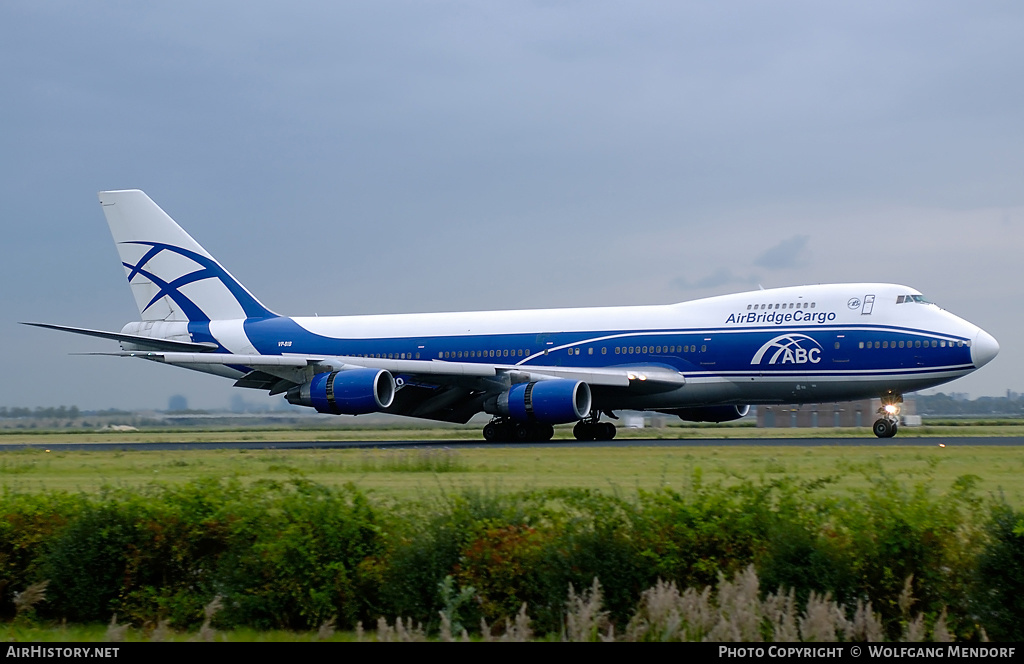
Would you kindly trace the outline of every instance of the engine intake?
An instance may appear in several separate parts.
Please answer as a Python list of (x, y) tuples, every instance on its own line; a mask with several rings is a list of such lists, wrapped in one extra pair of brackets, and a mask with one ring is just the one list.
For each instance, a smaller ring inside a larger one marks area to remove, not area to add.
[(667, 410), (662, 412), (677, 415), (681, 420), (693, 422), (709, 422), (718, 423), (736, 420), (746, 416), (751, 408), (747, 405), (741, 406), (710, 406)]
[(578, 421), (589, 415), (592, 403), (590, 387), (584, 382), (558, 379), (527, 383), (521, 383), (514, 386), (497, 399), (497, 413), (523, 421), (536, 421), (549, 424), (554, 424)]
[(287, 402), (296, 405), (310, 406), (322, 413), (356, 415), (382, 411), (389, 407), (393, 401), (396, 389), (393, 376), (386, 370), (367, 368), (317, 374), (307, 383), (289, 390), (286, 395)]

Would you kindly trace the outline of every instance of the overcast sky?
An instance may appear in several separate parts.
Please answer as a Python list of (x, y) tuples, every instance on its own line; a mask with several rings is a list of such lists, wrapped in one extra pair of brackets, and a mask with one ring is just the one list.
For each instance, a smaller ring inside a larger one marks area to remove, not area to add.
[(97, 200), (99, 189), (142, 188), (272, 309), (289, 314), (334, 314), (666, 303), (748, 289), (823, 282), (878, 281), (904, 283), (995, 335), (1003, 349), (993, 364), (942, 389), (982, 396), (1024, 390), (1021, 341), (1024, 232), (1024, 4), (1017, 2), (599, 2), (112, 2), (0, 2), (0, 190), (2, 326), (0, 405), (165, 408), (170, 394), (184, 393), (193, 407), (226, 407), (235, 391), (226, 380), (129, 359), (68, 355), (116, 348), (116, 344), (16, 325), (31, 320), (116, 330), (138, 316)]

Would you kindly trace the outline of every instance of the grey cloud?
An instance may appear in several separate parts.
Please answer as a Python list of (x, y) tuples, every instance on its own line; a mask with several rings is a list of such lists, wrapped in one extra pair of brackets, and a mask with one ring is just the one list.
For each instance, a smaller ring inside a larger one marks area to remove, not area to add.
[(677, 277), (671, 283), (680, 290), (696, 290), (713, 289), (728, 286), (752, 286), (758, 284), (758, 277), (754, 275), (748, 275), (744, 276), (735, 274), (727, 268), (720, 268), (711, 274), (693, 281), (688, 280), (683, 277)]
[(782, 241), (764, 252), (755, 259), (754, 264), (760, 267), (772, 270), (789, 269), (809, 266), (810, 262), (810, 252), (808, 248), (809, 235), (798, 235)]

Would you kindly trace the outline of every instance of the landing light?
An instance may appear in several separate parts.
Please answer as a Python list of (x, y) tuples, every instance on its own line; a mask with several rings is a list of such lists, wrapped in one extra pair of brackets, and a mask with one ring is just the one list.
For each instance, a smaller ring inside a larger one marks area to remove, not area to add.
[(899, 407), (894, 404), (888, 404), (883, 408), (887, 414), (894, 415), (899, 412)]

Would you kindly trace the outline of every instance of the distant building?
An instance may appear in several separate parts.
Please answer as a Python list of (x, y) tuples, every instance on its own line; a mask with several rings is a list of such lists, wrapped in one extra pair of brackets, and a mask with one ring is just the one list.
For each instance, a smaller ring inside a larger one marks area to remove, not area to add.
[(178, 394), (179, 395), (174, 395), (169, 398), (168, 411), (174, 412), (187, 411), (188, 409), (188, 404), (187, 399), (185, 396)]
[(645, 427), (645, 418), (643, 414), (622, 415), (622, 425), (626, 428), (641, 429)]
[[(880, 398), (860, 401), (794, 405), (762, 405), (757, 407), (757, 428), (767, 428), (870, 427), (878, 418), (878, 410), (881, 406)], [(920, 418), (917, 414), (916, 403), (913, 397), (907, 397), (901, 405), (901, 422), (906, 426), (920, 425)]]

